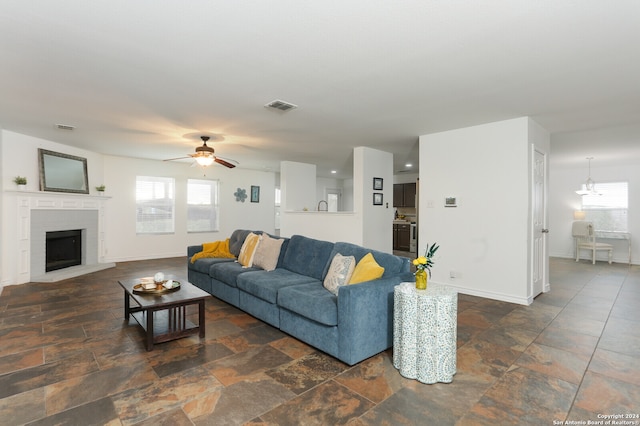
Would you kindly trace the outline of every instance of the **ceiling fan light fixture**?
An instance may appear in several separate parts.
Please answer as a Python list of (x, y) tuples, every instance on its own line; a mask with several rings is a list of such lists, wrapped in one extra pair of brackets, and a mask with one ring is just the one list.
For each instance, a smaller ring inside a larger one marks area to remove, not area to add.
[(195, 160), (200, 166), (205, 167), (210, 166), (214, 161), (214, 157), (211, 155), (201, 155), (196, 157), (195, 156)]
[[(181, 157), (164, 160), (165, 161), (179, 160), (185, 158), (192, 158), (196, 164), (202, 167), (207, 167), (211, 165), (215, 162), (223, 166), (231, 169), (236, 167), (239, 163), (237, 161), (230, 159), (224, 159), (214, 155), (215, 151), (214, 148), (208, 146), (207, 143), (211, 137), (207, 136), (199, 136), (203, 143), (204, 144), (195, 149), (195, 154), (189, 154), (185, 157)], [(216, 138), (221, 140), (224, 138)]]

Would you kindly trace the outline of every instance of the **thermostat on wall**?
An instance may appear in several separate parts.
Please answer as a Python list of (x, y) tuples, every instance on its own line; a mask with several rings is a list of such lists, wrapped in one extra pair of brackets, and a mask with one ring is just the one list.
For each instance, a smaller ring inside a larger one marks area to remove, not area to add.
[(446, 197), (445, 200), (445, 207), (457, 207), (457, 202), (456, 197)]

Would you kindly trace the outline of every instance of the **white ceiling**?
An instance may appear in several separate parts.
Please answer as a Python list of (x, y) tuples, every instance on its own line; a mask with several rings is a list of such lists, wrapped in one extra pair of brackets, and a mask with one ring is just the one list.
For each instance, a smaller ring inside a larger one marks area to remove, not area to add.
[[(281, 160), (315, 163), (321, 176), (336, 168), (341, 176), (351, 171), (353, 146), (367, 146), (395, 153), (395, 171), (404, 170), (406, 162), (417, 161), (418, 135), (528, 115), (552, 133), (552, 162), (585, 165), (585, 156), (605, 156), (640, 159), (640, 3), (636, 0), (529, 0), (491, 1), (261, 0), (224, 1), (200, 0), (94, 0), (2, 0), (0, 11), (0, 124), (1, 128), (107, 154), (157, 159), (177, 157), (194, 152), (200, 134), (222, 135), (224, 140), (212, 144), (219, 155), (240, 161), (240, 167), (277, 170)], [(263, 105), (278, 98), (300, 106), (286, 113), (269, 110)], [(76, 126), (74, 131), (57, 130), (55, 124)]]

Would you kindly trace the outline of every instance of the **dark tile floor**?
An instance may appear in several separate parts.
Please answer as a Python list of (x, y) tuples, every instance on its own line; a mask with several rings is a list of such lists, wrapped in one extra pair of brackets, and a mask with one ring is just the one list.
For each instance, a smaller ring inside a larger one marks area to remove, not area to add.
[(451, 384), (426, 385), (401, 377), (392, 365), (392, 349), (350, 367), (212, 297), (206, 304), (207, 338), (190, 337), (156, 346), (153, 352), (146, 352), (138, 326), (123, 321), (123, 292), (116, 280), (150, 275), (158, 271), (185, 276), (185, 258), (119, 263), (116, 268), (56, 283), (33, 283), (5, 288), (0, 298), (0, 425), (36, 424), (113, 425), (212, 425), (233, 424), (272, 425), (408, 425), (427, 424), (450, 425), (554, 425), (566, 420), (597, 421), (608, 415), (627, 415), (632, 424), (639, 424), (640, 397), (640, 267), (551, 259), (552, 292), (539, 296), (530, 307), (463, 295), (459, 296), (457, 374)]

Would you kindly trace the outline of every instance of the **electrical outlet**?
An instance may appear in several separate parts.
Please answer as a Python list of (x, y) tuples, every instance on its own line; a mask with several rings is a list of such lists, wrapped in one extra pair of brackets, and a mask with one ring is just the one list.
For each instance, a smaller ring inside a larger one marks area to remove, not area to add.
[(451, 270), (450, 273), (450, 278), (454, 279), (458, 277), (458, 275), (459, 275), (457, 271)]

